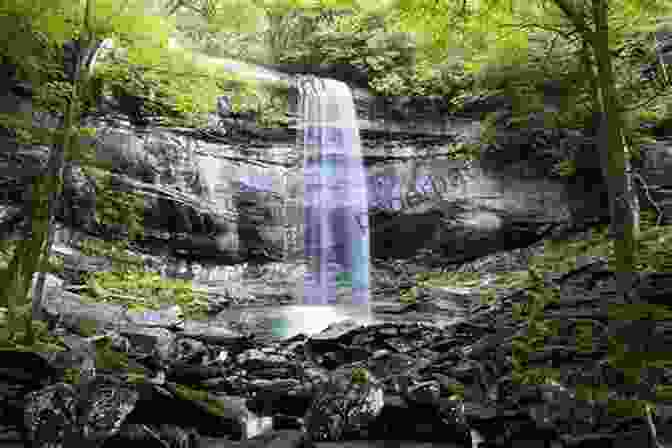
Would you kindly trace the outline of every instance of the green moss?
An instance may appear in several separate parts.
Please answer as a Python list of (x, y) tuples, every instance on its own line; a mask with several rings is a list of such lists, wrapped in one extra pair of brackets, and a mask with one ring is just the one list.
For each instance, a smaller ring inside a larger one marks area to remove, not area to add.
[(512, 380), (520, 384), (548, 384), (557, 383), (560, 378), (560, 372), (558, 369), (546, 368), (526, 368), (524, 369), (520, 369), (512, 372)]
[(7, 269), (12, 258), (16, 245), (15, 241), (10, 240), (6, 240), (2, 239), (4, 240), (0, 240), (0, 269), (3, 270)]
[(494, 279), (492, 283), (500, 288), (513, 289), (519, 288), (526, 287), (530, 284), (530, 274), (528, 270), (520, 270), (518, 271), (514, 271), (503, 273), (498, 273)]
[(454, 380), (442, 385), (451, 397), (460, 399), (464, 399), (465, 387), (461, 382)]
[[(495, 278), (486, 284), (486, 276), (480, 273), (468, 272), (432, 273), (427, 273), (419, 274), (416, 278), (419, 287), (475, 288), (478, 288), (483, 302), (488, 303), (492, 302), (499, 291), (506, 290), (513, 288), (521, 288), (526, 287), (527, 271), (514, 271), (497, 274)], [(413, 303), (418, 289), (414, 287), (401, 296), (401, 300), (408, 303)]]
[(668, 401), (668, 402), (672, 401), (672, 386), (668, 385), (658, 385), (656, 388), (656, 396), (657, 400), (662, 401)]
[(221, 417), (227, 417), (229, 414), (220, 402), (211, 398), (211, 396), (205, 391), (196, 390), (185, 386), (175, 384), (174, 388), (177, 394), (180, 398), (198, 403), (202, 406), (206, 407), (209, 413)]
[(571, 177), (575, 175), (577, 170), (576, 164), (573, 159), (567, 159), (561, 161), (554, 165), (553, 170), (554, 173), (562, 177)]
[(158, 310), (161, 306), (177, 304), (182, 308), (186, 317), (190, 319), (201, 319), (207, 317), (208, 303), (202, 295), (193, 291), (191, 281), (179, 279), (166, 279), (155, 273), (142, 271), (124, 271), (122, 272), (103, 272), (93, 273), (88, 280), (89, 290), (87, 294), (94, 299), (127, 306), (129, 310)]
[(62, 381), (69, 384), (75, 385), (79, 383), (81, 377), (81, 373), (79, 369), (73, 368), (66, 368), (63, 373)]
[[(543, 255), (534, 258), (531, 262), (538, 269), (545, 272), (566, 273), (577, 267), (577, 258), (581, 256), (594, 256), (606, 257), (612, 270), (615, 265), (613, 243), (607, 237), (608, 226), (600, 226), (593, 231), (591, 238), (574, 241), (566, 240), (550, 241), (546, 243)], [(637, 254), (637, 272), (668, 272), (672, 270), (672, 225), (656, 226), (657, 215), (653, 211), (646, 210), (641, 213), (641, 223)]]
[(416, 303), (417, 299), (417, 287), (414, 287), (402, 292), (400, 296), (400, 301), (403, 303), (408, 304), (412, 304)]
[(646, 404), (643, 400), (621, 399), (612, 399), (614, 398), (608, 400), (607, 405), (607, 410), (610, 415), (616, 417), (625, 417), (638, 416), (642, 417), (646, 415)]
[(95, 257), (105, 257), (111, 261), (113, 269), (117, 271), (140, 270), (143, 268), (143, 262), (140, 257), (131, 255), (127, 253), (128, 245), (128, 240), (112, 241), (108, 241), (97, 239), (87, 239), (80, 244), (78, 248), (84, 255)]
[(111, 346), (112, 341), (107, 337), (96, 342), (96, 359), (95, 363), (97, 369), (120, 371), (127, 371), (129, 366), (128, 361), (128, 356), (124, 353), (119, 352), (112, 349)]
[(64, 270), (64, 261), (62, 257), (54, 255), (50, 255), (47, 262), (45, 268), (44, 266), (44, 271), (55, 275), (62, 274)]
[(478, 273), (465, 273), (453, 272), (444, 274), (436, 273), (425, 274), (423, 282), (424, 286), (439, 287), (462, 287), (466, 288), (477, 287), (481, 285), (482, 275)]
[(636, 112), (636, 118), (638, 122), (650, 122), (657, 123), (664, 118), (664, 114), (657, 110), (648, 109), (644, 110), (640, 110)]
[(369, 375), (366, 369), (362, 368), (356, 368), (352, 370), (351, 378), (351, 382), (354, 384), (367, 384), (369, 381)]
[(84, 337), (90, 337), (95, 335), (97, 331), (98, 325), (96, 321), (92, 319), (82, 318), (78, 323), (78, 334)]

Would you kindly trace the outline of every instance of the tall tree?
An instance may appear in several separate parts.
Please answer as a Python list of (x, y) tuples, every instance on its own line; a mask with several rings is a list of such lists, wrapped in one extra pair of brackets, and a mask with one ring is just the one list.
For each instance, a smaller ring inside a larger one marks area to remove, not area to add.
[[(60, 104), (60, 110), (56, 110), (61, 122), (54, 132), (45, 173), (35, 176), (28, 194), (28, 235), (18, 242), (7, 270), (3, 272), (3, 288), (0, 294), (0, 303), (7, 306), (10, 339), (25, 322), (25, 345), (34, 345), (33, 312), (39, 315), (41, 292), (44, 286), (44, 272), (38, 282), (35, 306), (27, 300), (34, 274), (43, 270), (48, 259), (53, 241), (55, 216), (61, 191), (64, 160), (70, 155), (81, 111), (83, 86), (87, 81), (87, 70), (96, 51), (105, 37), (115, 36), (127, 41), (135, 40), (136, 45), (151, 42), (165, 45), (168, 33), (165, 20), (157, 17), (149, 18), (142, 15), (144, 2), (127, 0), (120, 8), (113, 0), (57, 1), (47, 2), (35, 1), (3, 2), (2, 12), (24, 23), (30, 31), (28, 37), (50, 48), (69, 47), (64, 67), (60, 68), (65, 74), (65, 82), (55, 82), (48, 76), (39, 76), (38, 72), (49, 70), (31, 55), (21, 53), (32, 49), (32, 45), (18, 46), (12, 49), (13, 62), (20, 66), (21, 70), (33, 83), (34, 90), (43, 94), (51, 101)], [(30, 121), (21, 125), (30, 132), (37, 132)]]
[(639, 229), (639, 206), (632, 176), (622, 117), (623, 107), (617, 94), (613, 60), (616, 49), (621, 47), (629, 33), (639, 29), (652, 29), (660, 15), (670, 11), (670, 3), (662, 0), (537, 0), (532, 2), (467, 0), (457, 3), (443, 1), (399, 0), (396, 5), (400, 13), (401, 23), (419, 32), (421, 23), (438, 52), (449, 44), (466, 46), (472, 52), (466, 57), (476, 71), (485, 63), (500, 60), (526, 48), (528, 44), (527, 33), (534, 30), (553, 33), (562, 38), (577, 39), (583, 51), (581, 55), (586, 69), (583, 75), (594, 89), (594, 112), (598, 131), (596, 144), (600, 155), (602, 172), (608, 188), (611, 231), (614, 245), (619, 296), (628, 301), (633, 300), (630, 293), (635, 275), (636, 242)]

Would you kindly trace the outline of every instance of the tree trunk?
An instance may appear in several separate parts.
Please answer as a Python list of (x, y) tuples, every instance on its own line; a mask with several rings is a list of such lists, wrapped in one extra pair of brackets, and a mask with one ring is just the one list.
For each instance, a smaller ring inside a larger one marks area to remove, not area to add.
[(23, 238), (18, 241), (8, 267), (3, 276), (2, 283), (3, 287), (0, 291), (0, 303), (8, 307), (8, 327), (12, 338), (15, 334), (20, 320), (25, 318), (25, 341), (20, 341), (31, 345), (33, 341), (32, 320), (30, 312), (26, 313), (24, 308), (31, 286), (34, 273), (38, 271), (41, 266), (41, 260), (40, 256), (43, 251), (47, 232), (46, 200), (49, 190), (49, 183), (48, 178), (42, 175), (35, 178), (27, 194), (26, 200), (27, 222), (27, 231)]
[[(596, 59), (598, 84), (601, 97), (602, 109), (600, 128), (598, 135), (598, 146), (608, 189), (611, 221), (610, 232), (614, 242), (618, 295), (628, 301), (634, 283), (636, 262), (636, 243), (639, 230), (639, 205), (624, 144), (623, 127), (615, 86), (611, 57), (609, 50), (609, 40), (607, 16), (607, 0), (592, 0), (593, 18), (595, 25), (595, 31), (590, 42)], [(604, 303), (605, 312), (609, 303)]]
[[(66, 74), (72, 86), (72, 92), (67, 101), (62, 123), (62, 139), (60, 143), (54, 146), (50, 152), (45, 182), (47, 186), (48, 201), (46, 205), (46, 215), (41, 237), (44, 245), (38, 255), (38, 269), (49, 260), (56, 230), (55, 217), (61, 195), (64, 162), (66, 154), (70, 151), (73, 125), (78, 122), (80, 101), (78, 93), (82, 70), (87, 69), (102, 42), (90, 36), (89, 28), (92, 6), (91, 1), (87, 0), (84, 15), (86, 21), (84, 34), (74, 44), (73, 64)], [(31, 330), (27, 331), (33, 341), (32, 328), (32, 319), (42, 319), (42, 299), (46, 275), (44, 269), (40, 269), (37, 280), (32, 305), (31, 315), (28, 326)]]
[[(55, 215), (61, 194), (63, 170), (65, 155), (70, 146), (71, 129), (75, 121), (74, 117), (77, 105), (77, 90), (82, 61), (81, 41), (76, 46), (74, 73), (66, 74), (72, 80), (72, 96), (68, 99), (62, 122), (60, 127), (63, 133), (61, 142), (53, 147), (50, 153), (47, 170), (46, 181), (49, 185), (48, 193), (47, 214), (46, 218), (47, 222), (46, 233), (44, 237), (46, 245), (40, 256), (45, 262), (49, 259), (55, 232)], [(40, 269), (33, 299), (32, 308), (32, 319), (40, 320), (42, 316), (42, 298), (46, 276), (43, 269)]]

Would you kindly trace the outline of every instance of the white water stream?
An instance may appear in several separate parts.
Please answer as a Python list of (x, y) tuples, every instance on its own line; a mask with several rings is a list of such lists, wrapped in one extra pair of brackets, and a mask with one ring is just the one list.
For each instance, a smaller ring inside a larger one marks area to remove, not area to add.
[[(319, 331), (336, 322), (349, 319), (365, 324), (373, 322), (370, 299), (370, 248), (367, 185), (357, 118), (351, 90), (346, 84), (335, 80), (304, 76), (296, 78), (300, 94), (299, 112), (300, 116), (296, 150), (303, 152), (303, 168), (300, 173), (303, 183), (303, 197), (300, 206), (303, 212), (305, 274), (296, 278), (294, 288), (296, 304), (256, 310), (251, 308), (242, 314), (256, 321), (258, 313), (263, 313), (265, 320), (271, 319), (270, 325), (276, 336), (289, 337), (300, 332), (311, 334)], [(228, 181), (220, 163), (201, 159), (201, 166), (207, 179), (220, 183)]]
[(287, 337), (299, 332), (312, 333), (318, 332), (335, 322), (352, 319), (362, 324), (373, 323), (370, 299), (370, 256), (367, 183), (363, 162), (358, 124), (351, 90), (345, 83), (330, 79), (322, 79), (312, 76), (302, 76), (296, 81), (300, 94), (300, 123), (296, 147), (303, 152), (304, 200), (304, 253), (307, 263), (302, 285), (298, 284), (302, 301), (275, 311), (278, 315), (272, 318), (273, 335)]

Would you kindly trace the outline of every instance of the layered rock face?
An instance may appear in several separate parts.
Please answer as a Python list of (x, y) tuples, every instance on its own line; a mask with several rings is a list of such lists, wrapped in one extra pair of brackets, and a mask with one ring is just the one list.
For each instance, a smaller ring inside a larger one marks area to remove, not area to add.
[[(17, 420), (23, 417), (28, 440), (54, 441), (71, 422), (74, 407), (87, 411), (79, 427), (87, 438), (99, 438), (106, 447), (126, 446), (132, 442), (171, 441), (178, 436), (203, 443), (169, 446), (302, 447), (307, 438), (316, 448), (355, 446), (353, 440), (369, 439), (386, 445), (402, 440), (454, 448), (477, 447), (479, 438), (488, 446), (579, 447), (598, 442), (599, 446), (633, 446), (647, 441), (647, 423), (641, 418), (616, 416), (605, 412), (604, 403), (576, 398), (577, 385), (593, 381), (611, 381), (624, 386), (623, 378), (606, 363), (594, 363), (607, 354), (606, 319), (595, 306), (603, 299), (615, 298), (614, 276), (598, 256), (548, 280), (560, 288), (560, 301), (544, 310), (544, 317), (560, 321), (559, 332), (548, 339), (546, 348), (529, 356), (530, 367), (551, 365), (562, 370), (559, 384), (519, 385), (512, 381), (512, 348), (514, 339), (525, 332), (526, 324), (513, 317), (514, 304), (526, 301), (526, 290), (499, 290), (494, 304), (480, 303), (480, 287), (461, 292), (456, 288), (426, 287), (413, 307), (431, 308), (433, 314), (458, 298), (470, 315), (451, 324), (409, 323), (410, 306), (401, 312), (402, 322), (382, 322), (364, 327), (350, 320), (331, 325), (322, 332), (279, 340), (266, 333), (260, 321), (246, 329), (228, 320), (201, 322), (184, 320), (176, 306), (142, 313), (103, 303), (85, 303), (80, 296), (53, 288), (50, 311), (61, 316), (57, 326), (68, 351), (45, 355), (5, 350), (0, 376), (4, 401)], [(526, 268), (528, 254), (504, 252), (462, 266), (485, 274)], [(645, 303), (663, 303), (670, 290), (669, 274), (647, 273), (635, 289)], [(93, 362), (88, 399), (81, 387), (60, 382), (65, 368), (83, 368)], [(579, 319), (593, 320), (592, 350), (579, 347), (575, 334)], [(670, 329), (665, 321), (652, 322), (651, 350), (670, 342)], [(82, 319), (95, 320), (97, 336), (80, 336)], [(669, 422), (669, 404), (657, 407), (657, 423)], [(672, 379), (669, 368), (662, 368), (659, 381), (668, 387)], [(296, 439), (282, 443), (270, 441), (290, 430)], [(544, 244), (528, 249), (538, 255), (544, 251)], [(578, 240), (591, 237), (587, 233), (574, 235)], [(454, 395), (461, 386), (464, 398)], [(2, 420), (3, 430), (13, 422)], [(669, 424), (659, 426), (668, 432)]]
[[(591, 148), (582, 134), (532, 128), (525, 130), (507, 128), (507, 105), (479, 99), (480, 109), (471, 119), (444, 116), (439, 103), (395, 100), (382, 102), (357, 88), (354, 95), (360, 120), (364, 162), (367, 169), (371, 231), (371, 255), (375, 258), (408, 258), (425, 249), (436, 250), (443, 263), (459, 263), (497, 250), (519, 248), (542, 237), (551, 227), (576, 225), (602, 219), (607, 215), (607, 202), (596, 159), (590, 157)], [(244, 138), (215, 124), (206, 129), (175, 129), (132, 126), (111, 112), (104, 119), (90, 120), (98, 135), (93, 139), (97, 160), (109, 162), (120, 186), (142, 193), (145, 200), (145, 245), (194, 262), (220, 264), (302, 258), (304, 232), (302, 155), (296, 150), (294, 128), (266, 130), (244, 122)], [(92, 233), (101, 233), (94, 219), (95, 190), (91, 180), (74, 164), (65, 170), (65, 199), (60, 215), (66, 225)], [(46, 161), (47, 148), (17, 146), (6, 140), (14, 149), (3, 154), (6, 204), (20, 204), (27, 177), (40, 171), (38, 167)], [(454, 144), (476, 142), (480, 136), (479, 113), (498, 110), (503, 112), (496, 145), (481, 144), (481, 161), (469, 163), (441, 157), (450, 153)], [(649, 152), (640, 169), (641, 177), (651, 185), (651, 197), (668, 209), (664, 174), (668, 151), (663, 141)], [(2, 103), (7, 112), (31, 113), (30, 100), (7, 94)], [(554, 164), (568, 157), (577, 159), (577, 175), (561, 179), (552, 172)], [(41, 126), (55, 126), (53, 117), (34, 115)], [(16, 166), (24, 167), (19, 177)], [(6, 223), (12, 221), (9, 208)]]

